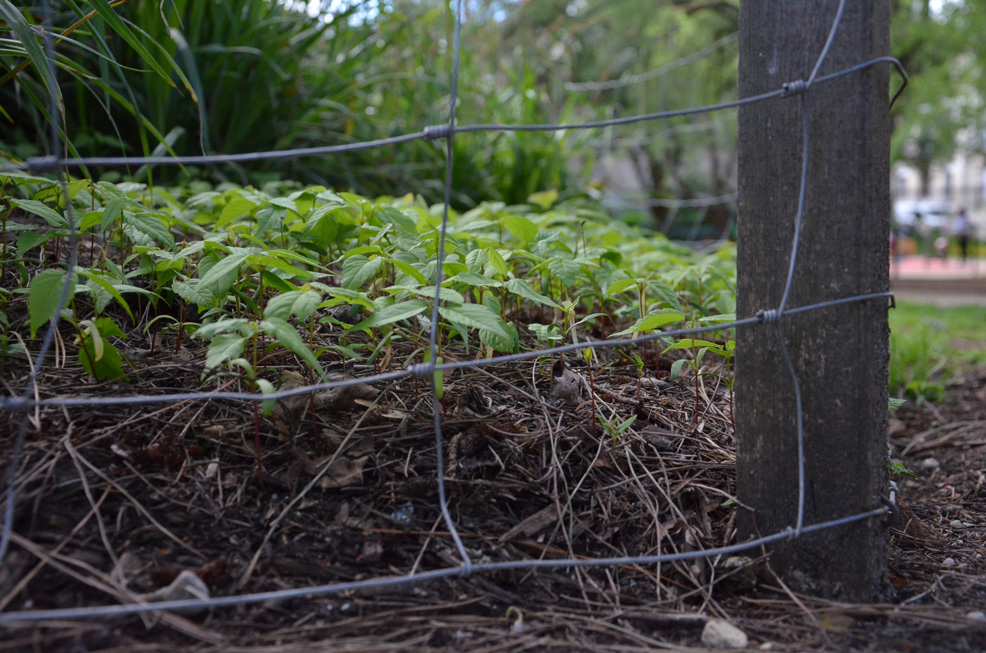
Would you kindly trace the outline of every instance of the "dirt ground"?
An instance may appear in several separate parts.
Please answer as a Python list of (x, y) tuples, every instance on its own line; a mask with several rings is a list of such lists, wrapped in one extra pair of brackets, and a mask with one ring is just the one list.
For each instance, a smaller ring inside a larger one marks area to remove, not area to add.
[[(33, 415), (17, 476), (18, 497), (13, 544), (0, 570), (0, 611), (31, 610), (130, 602), (172, 584), (183, 570), (193, 570), (213, 597), (414, 573), (458, 565), (457, 554), (439, 513), (430, 397), (414, 378), (279, 402), (271, 417), (259, 417), (251, 405), (217, 401), (104, 408), (46, 408)], [(901, 521), (890, 530), (890, 577), (897, 599), (882, 605), (852, 605), (797, 595), (777, 581), (758, 555), (705, 562), (590, 569), (509, 571), (429, 581), (394, 588), (219, 609), (205, 613), (2, 625), (0, 651), (212, 651), (612, 650), (703, 649), (702, 630), (709, 618), (726, 619), (747, 634), (752, 649), (780, 651), (986, 651), (986, 509), (981, 498), (986, 490), (986, 369), (967, 371), (939, 407), (906, 405), (890, 423), (892, 450), (915, 475), (902, 481)], [(607, 351), (593, 366), (594, 402), (580, 383), (564, 391), (548, 358), (447, 375), (444, 401), (445, 463), (452, 513), (473, 561), (640, 555), (711, 548), (735, 542), (734, 451), (729, 394), (723, 383), (705, 376), (697, 396), (691, 379), (668, 381), (670, 362), (647, 349), (643, 378), (629, 360)], [(154, 348), (127, 351), (135, 365), (130, 386), (94, 385), (73, 359), (55, 358), (39, 382), (41, 397), (189, 391), (200, 387), (202, 352), (159, 341)], [(298, 363), (283, 355), (268, 362), (286, 383), (298, 382)], [(24, 386), (26, 371), (8, 361), (2, 377), (9, 394)], [(0, 451), (7, 462), (18, 416), (9, 415), (0, 429)], [(333, 374), (364, 377), (377, 370), (336, 365)], [(626, 433), (605, 432), (595, 412), (615, 426), (635, 418)], [(209, 382), (206, 389), (238, 389), (236, 377)], [(588, 380), (588, 368), (570, 359), (572, 373)]]

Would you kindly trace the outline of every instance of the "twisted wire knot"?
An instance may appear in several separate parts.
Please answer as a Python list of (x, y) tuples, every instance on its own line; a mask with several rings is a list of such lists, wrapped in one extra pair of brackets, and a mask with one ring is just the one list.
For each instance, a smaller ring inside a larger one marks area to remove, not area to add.
[(451, 127), (448, 125), (433, 125), (429, 126), (426, 126), (423, 131), (423, 136), (424, 140), (429, 141), (448, 138), (451, 132)]
[(783, 96), (799, 95), (803, 94), (807, 91), (808, 87), (807, 83), (801, 79), (785, 83), (782, 86), (783, 92)]
[(435, 366), (431, 363), (418, 363), (412, 365), (407, 368), (411, 373), (413, 375), (420, 378), (428, 378), (434, 371)]
[(765, 324), (767, 324), (779, 322), (782, 314), (776, 309), (762, 309), (755, 315)]

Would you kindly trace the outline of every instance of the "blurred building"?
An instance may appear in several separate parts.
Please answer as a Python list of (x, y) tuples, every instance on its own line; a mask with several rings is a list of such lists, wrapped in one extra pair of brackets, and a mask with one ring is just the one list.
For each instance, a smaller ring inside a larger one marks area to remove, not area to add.
[(920, 213), (923, 219), (928, 216), (933, 223), (944, 222), (946, 230), (951, 219), (959, 208), (965, 208), (972, 224), (976, 227), (976, 237), (980, 239), (986, 238), (986, 161), (981, 154), (972, 154), (960, 151), (949, 163), (932, 167), (926, 186), (922, 189), (922, 179), (918, 170), (905, 164), (894, 164), (891, 173), (891, 197), (896, 221), (903, 226), (912, 225), (915, 214)]

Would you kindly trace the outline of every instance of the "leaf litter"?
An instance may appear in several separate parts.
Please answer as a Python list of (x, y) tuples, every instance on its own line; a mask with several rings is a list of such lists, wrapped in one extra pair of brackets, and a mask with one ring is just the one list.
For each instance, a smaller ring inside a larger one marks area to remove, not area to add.
[[(430, 392), (412, 376), (387, 384), (363, 384), (282, 403), (258, 422), (247, 404), (216, 401), (103, 408), (41, 408), (39, 428), (31, 428), (19, 472), (14, 546), (0, 570), (0, 610), (19, 610), (87, 606), (161, 596), (170, 590), (220, 596), (415, 573), (460, 563), (439, 511)], [(766, 568), (763, 552), (694, 562), (543, 571), (503, 571), (392, 588), (145, 620), (137, 617), (82, 623), (25, 624), (7, 629), (5, 648), (84, 646), (88, 650), (151, 650), (178, 645), (195, 650), (292, 650), (329, 641), (336, 650), (429, 650), (437, 648), (508, 650), (623, 650), (700, 647), (707, 623), (724, 619), (747, 635), (753, 645), (783, 651), (893, 648), (905, 642), (925, 650), (979, 650), (986, 641), (980, 613), (986, 602), (984, 470), (986, 372), (953, 390), (953, 400), (937, 408), (906, 406), (898, 411), (892, 445), (918, 477), (902, 479), (901, 521), (891, 532), (890, 577), (898, 596), (884, 605), (850, 605), (789, 593)], [(669, 381), (670, 362), (643, 351), (643, 379), (628, 358), (600, 349), (590, 384), (586, 360), (540, 360), (451, 372), (444, 381), (443, 426), (449, 507), (467, 549), (475, 561), (647, 555), (707, 549), (736, 542), (735, 451), (728, 392), (713, 376), (699, 378), (698, 417), (691, 373)], [(132, 385), (95, 384), (75, 360), (44, 372), (40, 384), (45, 397), (188, 391), (199, 387), (202, 355), (182, 359), (160, 353), (141, 359)], [(283, 383), (302, 384), (304, 367), (288, 352), (268, 361)], [(370, 376), (377, 369), (322, 362), (331, 378)], [(253, 438), (256, 428), (261, 437), (265, 484), (258, 484)], [(594, 411), (611, 424), (634, 422), (616, 438), (592, 418)], [(8, 387), (23, 386), (27, 370), (7, 366)], [(238, 389), (235, 376), (209, 381), (213, 389)], [(401, 360), (410, 344), (398, 343), (391, 360)], [(9, 456), (10, 437), (2, 437), (3, 454)]]

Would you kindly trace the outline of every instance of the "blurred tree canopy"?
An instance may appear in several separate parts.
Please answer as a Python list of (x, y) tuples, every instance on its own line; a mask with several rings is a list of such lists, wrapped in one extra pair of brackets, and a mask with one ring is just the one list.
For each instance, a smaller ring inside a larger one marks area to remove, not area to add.
[(959, 146), (971, 153), (984, 153), (984, 97), (986, 93), (986, 38), (986, 8), (980, 0), (893, 0), (892, 40), (893, 54), (902, 62), (912, 81), (895, 108), (892, 160), (909, 164), (919, 171), (926, 192), (932, 165), (947, 163)]
[[(40, 0), (18, 5), (0, 0), (0, 123), (0, 155), (15, 161), (47, 152), (48, 91), (58, 92), (61, 135), (73, 155), (117, 155), (226, 153), (338, 144), (396, 136), (448, 121), (453, 22), (449, 1), (440, 0), (333, 0), (328, 2), (253, 0), (134, 2), (127, 0), (53, 0), (53, 36), (58, 40), (57, 85), (44, 66)], [(553, 123), (625, 116), (718, 103), (736, 99), (738, 0), (466, 0), (457, 118), (460, 123)], [(736, 112), (729, 111), (605, 129), (546, 133), (459, 134), (455, 140), (455, 202), (459, 207), (490, 199), (519, 204), (534, 192), (553, 187), (570, 196), (592, 186), (594, 172), (620, 161), (645, 199), (715, 197), (735, 190)], [(972, 0), (893, 0), (892, 48), (913, 79), (894, 112), (893, 157), (927, 174), (934, 164), (948, 160), (958, 144), (981, 153), (986, 16)], [(258, 183), (278, 178), (293, 178), (373, 195), (418, 192), (433, 200), (441, 197), (445, 151), (442, 143), (417, 142), (338, 156), (301, 159), (238, 168), (127, 170), (160, 180), (182, 175)]]

